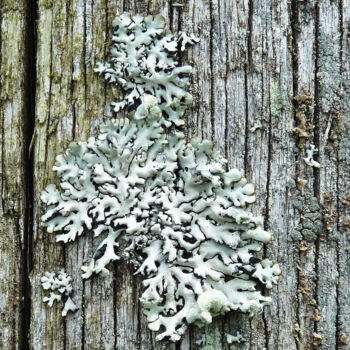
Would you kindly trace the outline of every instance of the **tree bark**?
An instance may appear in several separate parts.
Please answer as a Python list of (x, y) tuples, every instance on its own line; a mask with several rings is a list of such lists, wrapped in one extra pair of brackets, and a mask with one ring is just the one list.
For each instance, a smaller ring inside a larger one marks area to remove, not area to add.
[[(294, 350), (321, 349), (349, 350), (350, 338), (350, 113), (350, 0), (212, 0), (200, 1), (130, 0), (39, 0), (35, 2), (5, 0), (0, 3), (0, 136), (0, 189), (0, 348), (19, 349), (87, 349), (160, 350), (283, 349)], [(181, 56), (181, 62), (195, 67), (190, 89), (195, 101), (186, 111), (184, 132), (187, 136), (211, 139), (229, 161), (229, 168), (238, 167), (256, 187), (257, 201), (252, 207), (254, 214), (265, 216), (265, 228), (274, 234), (263, 255), (280, 264), (283, 272), (278, 286), (268, 293), (274, 302), (258, 318), (250, 319), (245, 315), (232, 313), (215, 319), (211, 325), (203, 329), (192, 326), (179, 344), (156, 343), (154, 334), (148, 330), (139, 300), (142, 290), (141, 281), (133, 276), (132, 268), (126, 264), (115, 264), (114, 273), (105, 278), (96, 276), (86, 281), (82, 281), (80, 268), (91, 254), (96, 243), (87, 235), (65, 246), (55, 243), (55, 237), (40, 227), (40, 218), (45, 209), (39, 196), (47, 184), (59, 182), (52, 169), (56, 156), (63, 153), (71, 141), (85, 141), (91, 136), (96, 136), (100, 124), (112, 115), (110, 105), (118, 92), (105, 84), (93, 70), (97, 63), (107, 58), (113, 18), (124, 11), (143, 14), (163, 14), (170, 30), (194, 33), (201, 41)], [(48, 308), (44, 302), (40, 279), (45, 271), (56, 271), (62, 267), (73, 276), (74, 298), (79, 310), (63, 319), (59, 307)], [(309, 166), (304, 159), (312, 144), (319, 150), (314, 159), (321, 164), (320, 168)], [(224, 335), (239, 331), (245, 336), (246, 342), (229, 346)]]
[(28, 291), (29, 284), (27, 273), (28, 267), (29, 233), (28, 229), (30, 213), (28, 197), (31, 174), (29, 159), (30, 126), (32, 110), (31, 94), (26, 90), (32, 85), (28, 80), (33, 77), (28, 70), (29, 66), (32, 62), (29, 56), (30, 49), (28, 45), (31, 38), (31, 32), (28, 25), (31, 20), (28, 15), (30, 6), (22, 1), (6, 1), (1, 1), (0, 10), (0, 170), (0, 189), (1, 193), (0, 214), (0, 348), (20, 349), (26, 342), (28, 311), (29, 306)]

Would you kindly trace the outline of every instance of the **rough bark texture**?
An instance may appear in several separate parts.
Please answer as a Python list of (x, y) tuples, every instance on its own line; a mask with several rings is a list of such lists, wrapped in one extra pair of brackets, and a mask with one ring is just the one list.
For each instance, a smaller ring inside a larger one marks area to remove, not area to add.
[[(273, 349), (304, 350), (316, 348), (347, 350), (350, 346), (350, 269), (350, 0), (208, 0), (204, 1), (41, 0), (35, 2), (5, 0), (0, 3), (0, 160), (0, 348), (19, 349), (69, 349), (170, 350)], [(139, 300), (141, 284), (127, 264), (115, 265), (115, 273), (106, 278), (95, 277), (87, 281), (81, 279), (80, 267), (92, 251), (94, 242), (86, 236), (64, 247), (40, 227), (40, 218), (44, 209), (39, 197), (46, 184), (58, 182), (52, 170), (56, 155), (62, 153), (72, 140), (85, 140), (97, 132), (99, 124), (112, 114), (109, 106), (114, 94), (93, 71), (96, 63), (106, 58), (114, 15), (124, 11), (143, 14), (163, 14), (170, 30), (192, 32), (202, 40), (180, 58), (195, 68), (191, 88), (195, 100), (186, 113), (186, 135), (212, 139), (229, 160), (231, 167), (239, 167), (256, 187), (257, 201), (253, 208), (254, 214), (265, 214), (265, 227), (275, 235), (264, 253), (272, 260), (279, 262), (283, 270), (279, 285), (270, 292), (273, 302), (260, 317), (250, 320), (246, 315), (232, 314), (217, 319), (204, 330), (192, 326), (180, 344), (155, 343), (154, 335), (148, 330)], [(59, 307), (48, 308), (44, 303), (40, 280), (42, 273), (63, 267), (72, 275), (78, 312), (63, 319)], [(309, 167), (303, 159), (312, 144), (320, 151), (314, 157), (322, 168)], [(225, 334), (234, 334), (239, 330), (244, 334), (247, 342), (228, 346)]]
[(28, 314), (25, 309), (29, 308), (28, 299), (28, 282), (27, 269), (28, 239), (29, 235), (28, 228), (30, 212), (27, 200), (28, 186), (31, 177), (30, 173), (29, 158), (30, 119), (31, 109), (30, 95), (27, 90), (32, 84), (28, 84), (29, 78), (34, 79), (32, 75), (28, 74), (28, 67), (32, 62), (29, 56), (28, 43), (31, 31), (27, 24), (31, 22), (28, 14), (30, 6), (22, 1), (5, 1), (1, 1), (0, 10), (0, 168), (0, 191), (1, 195), (0, 210), (0, 348), (20, 349), (26, 342), (27, 323), (26, 319)]

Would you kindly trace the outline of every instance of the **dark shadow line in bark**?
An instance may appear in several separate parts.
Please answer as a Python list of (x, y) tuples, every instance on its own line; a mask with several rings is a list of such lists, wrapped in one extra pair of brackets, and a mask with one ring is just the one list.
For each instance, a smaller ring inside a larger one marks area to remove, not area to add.
[(24, 150), (23, 158), (25, 195), (26, 199), (24, 238), (24, 244), (22, 260), (22, 280), (23, 312), (21, 322), (22, 331), (20, 349), (25, 350), (30, 349), (29, 342), (29, 336), (31, 312), (31, 286), (29, 276), (33, 266), (33, 213), (34, 191), (34, 158), (31, 149), (32, 140), (34, 136), (35, 124), (36, 81), (37, 41), (37, 31), (36, 24), (38, 16), (38, 0), (28, 3), (26, 10), (26, 25), (25, 48), (25, 83), (24, 88), (25, 94), (24, 99), (25, 103), (24, 120)]

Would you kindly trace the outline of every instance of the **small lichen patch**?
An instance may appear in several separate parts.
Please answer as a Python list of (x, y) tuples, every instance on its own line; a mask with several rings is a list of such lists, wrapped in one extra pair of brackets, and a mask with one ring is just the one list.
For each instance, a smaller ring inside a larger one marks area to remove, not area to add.
[(306, 192), (303, 198), (303, 201), (294, 201), (295, 208), (300, 215), (300, 221), (293, 235), (299, 240), (303, 240), (309, 243), (314, 243), (319, 235), (323, 228), (322, 216), (321, 213), (322, 209), (318, 203), (318, 199), (312, 196)]
[(321, 164), (314, 160), (313, 157), (317, 152), (317, 150), (314, 145), (310, 145), (310, 149), (306, 150), (306, 157), (303, 158), (306, 164), (312, 167), (320, 168), (321, 166)]
[(270, 108), (272, 116), (278, 116), (283, 109), (284, 107), (284, 102), (281, 89), (279, 83), (274, 81), (271, 81), (270, 91), (270, 95), (271, 103)]
[(310, 288), (308, 284), (308, 281), (305, 274), (303, 272), (299, 271), (298, 273), (299, 285), (297, 291), (299, 293), (305, 296), (309, 296), (310, 294)]
[(299, 189), (302, 190), (303, 190), (306, 185), (308, 184), (308, 180), (307, 180), (301, 176), (298, 176), (297, 179), (297, 184)]
[(71, 283), (72, 279), (62, 269), (57, 275), (52, 272), (46, 272), (41, 279), (43, 289), (50, 291), (49, 297), (44, 297), (43, 301), (48, 303), (49, 307), (52, 307), (55, 301), (61, 301), (64, 305), (62, 312), (62, 316), (65, 317), (69, 311), (74, 312), (78, 310), (77, 306), (75, 304), (72, 299), (73, 292)]
[(345, 333), (341, 332), (340, 334), (339, 332), (339, 342), (343, 344), (348, 344), (348, 337)]
[(238, 330), (236, 334), (237, 335), (234, 335), (226, 334), (226, 340), (229, 345), (233, 344), (234, 343), (242, 343), (246, 341), (246, 340)]
[(298, 124), (294, 127), (293, 131), (298, 135), (299, 139), (298, 144), (299, 148), (303, 148), (305, 139), (310, 137), (311, 133), (314, 128), (314, 126), (312, 123), (314, 108), (314, 101), (310, 93), (303, 95), (298, 95), (294, 97), (295, 105), (295, 111), (296, 119), (298, 120)]
[(343, 132), (344, 130), (344, 115), (341, 114), (338, 110), (334, 109), (332, 109), (329, 113), (329, 117), (327, 125), (325, 132), (324, 137), (327, 142), (327, 144), (325, 148), (325, 150), (329, 153), (336, 151), (339, 149), (339, 142), (341, 141)]
[(322, 345), (324, 338), (325, 337), (321, 334), (314, 332), (313, 335), (313, 345), (316, 347), (318, 347)]
[(307, 241), (302, 240), (298, 246), (300, 252), (303, 253), (307, 252), (308, 251), (310, 247), (309, 248), (309, 243), (305, 242)]
[(204, 346), (206, 343), (206, 335), (203, 333), (200, 339), (198, 339), (195, 343), (200, 346)]
[(321, 318), (319, 314), (319, 310), (316, 308), (314, 308), (314, 311), (312, 316), (312, 320), (316, 322), (318, 322), (322, 319)]

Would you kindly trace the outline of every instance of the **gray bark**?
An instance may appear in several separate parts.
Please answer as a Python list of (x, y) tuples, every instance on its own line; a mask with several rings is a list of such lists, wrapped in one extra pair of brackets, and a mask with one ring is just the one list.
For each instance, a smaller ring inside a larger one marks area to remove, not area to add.
[[(286, 349), (290, 350), (323, 349), (350, 349), (350, 335), (350, 59), (350, 0), (344, 0), (213, 0), (201, 1), (41, 0), (34, 2), (6, 0), (0, 3), (0, 136), (0, 189), (0, 348), (19, 349), (90, 349), (157, 350)], [(265, 228), (275, 235), (263, 254), (281, 265), (283, 271), (279, 285), (269, 293), (274, 302), (256, 319), (233, 313), (217, 319), (204, 330), (191, 326), (180, 344), (155, 343), (155, 335), (148, 330), (139, 299), (143, 287), (128, 264), (116, 264), (114, 273), (107, 278), (95, 277), (87, 281), (82, 281), (80, 267), (91, 254), (95, 244), (91, 238), (84, 237), (66, 246), (56, 244), (54, 235), (47, 234), (39, 224), (44, 209), (39, 196), (47, 184), (59, 182), (52, 170), (56, 155), (61, 154), (72, 140), (83, 140), (96, 135), (99, 126), (111, 112), (109, 105), (118, 91), (111, 91), (93, 71), (96, 64), (107, 57), (113, 17), (124, 11), (143, 14), (162, 14), (173, 31), (184, 30), (202, 39), (180, 58), (194, 67), (191, 89), (195, 102), (187, 109), (185, 132), (188, 138), (196, 136), (211, 139), (229, 161), (229, 166), (239, 168), (256, 187), (257, 201), (252, 207), (253, 213), (265, 215)], [(63, 267), (72, 274), (78, 312), (63, 319), (59, 307), (50, 308), (44, 303), (40, 280), (43, 273)], [(314, 158), (322, 168), (309, 167), (303, 159), (312, 144), (319, 150)], [(235, 334), (239, 329), (248, 341), (229, 347), (224, 334)], [(206, 341), (205, 345), (197, 345), (204, 333)]]
[(27, 40), (29, 35), (26, 14), (29, 8), (23, 1), (2, 1), (0, 8), (0, 191), (1, 195), (0, 210), (0, 348), (19, 349), (25, 343), (26, 331), (26, 320), (28, 314), (25, 310), (25, 306), (29, 306), (26, 290), (28, 286), (28, 278), (25, 273), (27, 269), (28, 231), (29, 209), (27, 200), (29, 172), (28, 134), (30, 119), (30, 106), (29, 95), (25, 89), (33, 84), (28, 84), (27, 64), (31, 62), (28, 56)]

